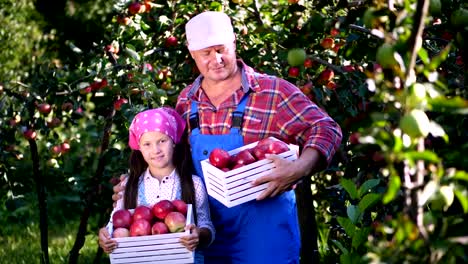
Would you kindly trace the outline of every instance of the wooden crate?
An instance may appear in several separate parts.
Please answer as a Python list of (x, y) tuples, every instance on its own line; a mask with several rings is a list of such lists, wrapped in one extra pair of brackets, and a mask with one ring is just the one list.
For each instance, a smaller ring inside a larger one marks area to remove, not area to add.
[[(227, 207), (231, 207), (256, 199), (261, 192), (267, 188), (267, 183), (255, 187), (251, 185), (252, 181), (260, 177), (268, 174), (275, 166), (271, 160), (265, 159), (225, 172), (218, 168), (210, 164), (208, 159), (201, 161), (202, 170), (208, 194), (223, 204)], [(288, 144), (290, 150), (277, 155), (291, 161), (298, 159), (299, 148), (298, 145)], [(236, 154), (242, 150), (252, 148), (257, 145), (258, 141), (230, 151), (229, 152), (230, 156)], [(273, 138), (271, 138), (277, 140), (279, 139)]]
[[(190, 234), (188, 230), (183, 232), (165, 234), (142, 236), (118, 238), (114, 238), (118, 243), (118, 247), (109, 255), (111, 264), (130, 263), (148, 263), (181, 264), (187, 264), (194, 263), (194, 252), (189, 251), (188, 249), (179, 242), (180, 237)], [(193, 223), (194, 221), (192, 205), (188, 203), (187, 212), (187, 220), (186, 225)]]

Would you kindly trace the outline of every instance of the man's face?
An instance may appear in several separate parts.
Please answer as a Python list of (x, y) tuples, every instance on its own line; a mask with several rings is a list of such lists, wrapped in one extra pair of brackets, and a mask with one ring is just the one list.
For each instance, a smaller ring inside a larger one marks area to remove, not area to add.
[(225, 80), (231, 76), (235, 73), (237, 69), (235, 47), (234, 41), (232, 44), (219, 45), (213, 46), (203, 49), (194, 51), (190, 51), (192, 57), (195, 61), (198, 68), (200, 72), (204, 77), (206, 79), (210, 81), (220, 81)]

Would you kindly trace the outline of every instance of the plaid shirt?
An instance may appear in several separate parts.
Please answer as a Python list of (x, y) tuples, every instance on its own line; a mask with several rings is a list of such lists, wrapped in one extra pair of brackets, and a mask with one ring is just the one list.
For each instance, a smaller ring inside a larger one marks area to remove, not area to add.
[(242, 86), (229, 98), (220, 104), (218, 109), (213, 106), (201, 87), (202, 76), (201, 75), (189, 86), (182, 91), (178, 98), (176, 109), (188, 122), (192, 100), (198, 102), (199, 126), (202, 134), (228, 134), (231, 126), (231, 114), (235, 110), (243, 95), (250, 89), (251, 91), (244, 113), (242, 128), (242, 133), (245, 145), (267, 137), (273, 136), (288, 143), (297, 144), (305, 148), (310, 147), (319, 151), (329, 164), (338, 147), (342, 138), (341, 130), (338, 124), (299, 90), (296, 86), (280, 78), (256, 72), (239, 59), (238, 64), (242, 71)]

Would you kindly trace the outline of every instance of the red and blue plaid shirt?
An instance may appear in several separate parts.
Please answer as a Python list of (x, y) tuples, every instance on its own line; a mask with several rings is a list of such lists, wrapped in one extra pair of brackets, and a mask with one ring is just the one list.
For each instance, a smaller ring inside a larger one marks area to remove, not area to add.
[(258, 73), (239, 59), (238, 63), (242, 71), (242, 86), (229, 98), (223, 102), (216, 108), (210, 101), (201, 87), (202, 76), (198, 77), (193, 83), (182, 91), (178, 98), (176, 109), (186, 120), (188, 124), (192, 100), (198, 102), (199, 126), (201, 134), (228, 134), (231, 126), (231, 117), (243, 95), (250, 89), (250, 96), (245, 109), (242, 127), (242, 133), (245, 145), (272, 136), (289, 143), (296, 144), (305, 148), (310, 147), (317, 150), (330, 162), (341, 142), (342, 134), (339, 126), (326, 112), (321, 109), (300, 91), (296, 86), (285, 80), (274, 76)]

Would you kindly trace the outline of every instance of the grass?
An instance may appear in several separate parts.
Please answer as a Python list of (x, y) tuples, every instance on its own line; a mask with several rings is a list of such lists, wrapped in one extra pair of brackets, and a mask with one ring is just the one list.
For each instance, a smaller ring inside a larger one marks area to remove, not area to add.
[[(41, 252), (39, 224), (35, 223), (27, 224), (28, 225), (6, 222), (7, 227), (2, 229), (0, 233), (0, 263), (11, 264), (41, 264)], [(48, 250), (49, 256), (49, 260), (51, 264), (60, 263), (68, 263), (68, 255), (75, 241), (75, 236), (79, 222), (67, 222), (62, 226), (49, 226), (49, 246)], [(97, 230), (90, 230), (84, 245), (80, 251), (80, 255), (78, 263), (83, 264), (93, 263), (96, 253), (98, 249)], [(104, 253), (99, 263), (110, 263), (107, 255)]]

